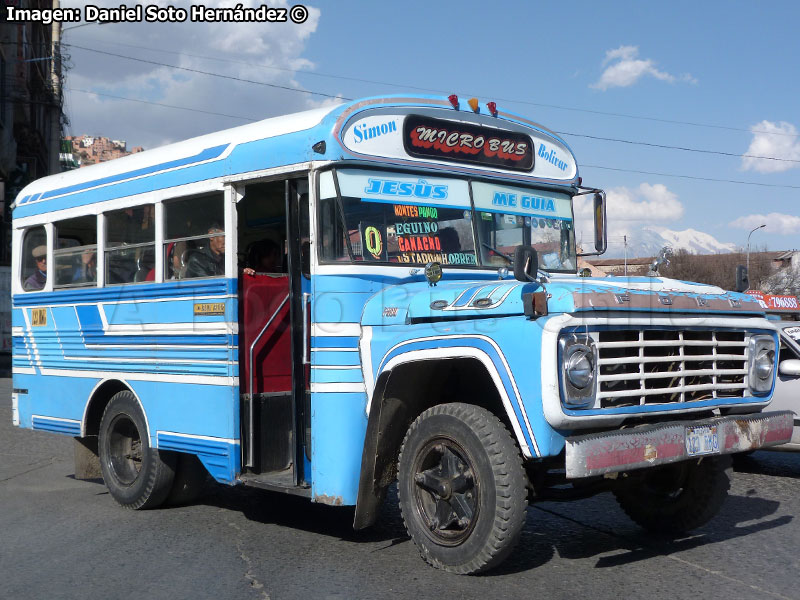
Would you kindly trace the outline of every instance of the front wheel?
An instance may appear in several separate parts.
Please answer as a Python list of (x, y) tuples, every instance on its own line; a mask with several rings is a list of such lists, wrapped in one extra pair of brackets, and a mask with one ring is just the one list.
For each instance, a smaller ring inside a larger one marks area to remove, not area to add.
[(424, 559), (431, 565), (453, 573), (467, 574), (485, 571), (497, 565), (507, 557), (518, 540), (525, 521), (527, 502), (526, 478), (517, 446), (504, 426), (492, 413), (474, 405), (454, 403), (434, 406), (421, 414), (410, 426), (401, 448), (398, 467), (398, 486), (399, 502), (406, 528)]
[(641, 475), (625, 479), (613, 493), (621, 507), (632, 520), (645, 529), (657, 533), (672, 535), (683, 534), (703, 525), (716, 515), (727, 496), (730, 485), (730, 457), (705, 457), (695, 461), (685, 461), (645, 471)]
[(128, 391), (121, 391), (114, 395), (105, 410), (100, 424), (99, 439), (99, 454), (102, 473), (106, 485), (112, 497), (124, 507), (134, 509), (154, 508), (163, 503), (172, 488), (176, 460), (173, 452), (160, 453), (149, 445), (144, 415), (134, 395)]

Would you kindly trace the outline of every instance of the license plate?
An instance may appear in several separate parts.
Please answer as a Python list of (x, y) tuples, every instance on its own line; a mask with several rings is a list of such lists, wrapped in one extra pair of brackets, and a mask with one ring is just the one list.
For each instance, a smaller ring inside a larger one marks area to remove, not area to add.
[(691, 456), (713, 454), (717, 454), (720, 452), (718, 436), (717, 425), (709, 426), (686, 427), (685, 440), (687, 455)]

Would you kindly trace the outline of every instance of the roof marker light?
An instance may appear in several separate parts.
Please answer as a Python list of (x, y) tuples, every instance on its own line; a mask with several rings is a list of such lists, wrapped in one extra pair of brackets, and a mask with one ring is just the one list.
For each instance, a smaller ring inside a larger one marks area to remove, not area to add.
[(453, 94), (447, 97), (453, 107), (457, 110), (459, 109), (459, 100), (457, 94)]
[(469, 105), (475, 113), (478, 113), (480, 109), (479, 107), (479, 103), (478, 99), (473, 97), (468, 100)]
[(487, 108), (492, 116), (497, 117), (498, 115), (497, 107), (495, 102), (491, 101), (486, 104)]

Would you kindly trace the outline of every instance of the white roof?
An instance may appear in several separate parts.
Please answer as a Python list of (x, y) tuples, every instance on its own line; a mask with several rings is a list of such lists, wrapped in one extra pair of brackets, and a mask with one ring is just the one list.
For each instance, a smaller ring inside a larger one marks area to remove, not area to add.
[(177, 158), (195, 155), (204, 149), (226, 144), (231, 144), (223, 156), (227, 155), (238, 144), (309, 129), (319, 124), (325, 116), (340, 105), (338, 104), (302, 112), (275, 117), (249, 124), (204, 135), (101, 163), (41, 178), (27, 185), (20, 193), (19, 198), (41, 193), (51, 190), (80, 184), (164, 163)]

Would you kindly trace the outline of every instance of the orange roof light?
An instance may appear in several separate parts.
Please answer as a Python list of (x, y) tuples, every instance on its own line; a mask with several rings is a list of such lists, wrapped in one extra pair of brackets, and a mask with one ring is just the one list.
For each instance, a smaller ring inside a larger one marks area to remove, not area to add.
[(478, 99), (473, 97), (468, 100), (469, 105), (475, 113), (479, 113), (479, 103)]

